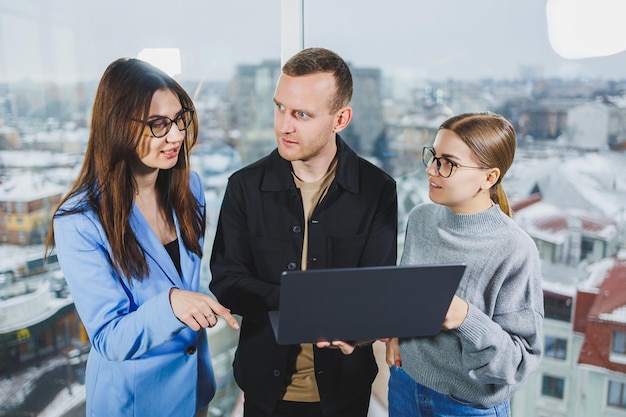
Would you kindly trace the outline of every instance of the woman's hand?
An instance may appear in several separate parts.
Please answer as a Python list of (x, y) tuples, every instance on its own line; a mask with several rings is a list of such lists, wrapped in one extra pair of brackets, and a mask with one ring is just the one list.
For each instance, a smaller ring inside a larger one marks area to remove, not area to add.
[(461, 326), (461, 325), (467, 316), (469, 308), (469, 305), (466, 301), (455, 295), (453, 298), (447, 313), (446, 314), (442, 327), (447, 330), (451, 330), (456, 329)]
[(399, 347), (399, 342), (398, 338), (393, 338), (391, 339), (386, 339), (386, 360), (387, 364), (391, 367), (392, 366), (401, 367), (402, 363)]
[(171, 288), (169, 297), (173, 312), (178, 319), (195, 331), (205, 328), (216, 326), (219, 315), (234, 329), (239, 329), (239, 324), (235, 318), (230, 314), (230, 310), (225, 307), (212, 297), (202, 293), (175, 288)]

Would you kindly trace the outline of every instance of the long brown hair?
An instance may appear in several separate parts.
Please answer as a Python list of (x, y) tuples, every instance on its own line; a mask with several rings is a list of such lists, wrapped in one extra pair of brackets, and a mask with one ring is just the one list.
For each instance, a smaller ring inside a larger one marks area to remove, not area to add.
[[(178, 218), (182, 240), (186, 247), (198, 256), (202, 256), (201, 238), (204, 234), (206, 220), (204, 212), (190, 190), (189, 177), (189, 155), (198, 138), (198, 123), (193, 102), (181, 85), (162, 71), (146, 62), (137, 59), (121, 58), (111, 63), (105, 71), (98, 86), (92, 112), (89, 139), (82, 167), (76, 180), (55, 211), (46, 243), (46, 254), (54, 244), (53, 222), (55, 217), (93, 210), (99, 218), (111, 248), (110, 260), (113, 267), (120, 276), (125, 276), (130, 283), (132, 277), (142, 280), (150, 274), (143, 249), (130, 225), (130, 218), (136, 186), (131, 167), (138, 157), (138, 148), (145, 126), (137, 120), (147, 120), (153, 95), (157, 90), (168, 89), (178, 97), (183, 108), (193, 110), (193, 120), (188, 128), (177, 163), (172, 169), (159, 171), (156, 185), (161, 205), (167, 215), (174, 210)], [(71, 197), (73, 201), (69, 205), (63, 206)]]
[(505, 118), (497, 114), (489, 112), (481, 112), (479, 113), (465, 113), (454, 116), (444, 122), (439, 129), (446, 129), (455, 132), (476, 156), (480, 166), (486, 168), (499, 168), (500, 174), (498, 180), (490, 190), (490, 198), (499, 205), (503, 212), (512, 217), (512, 211), (501, 182), (513, 162), (516, 148), (516, 135), (512, 124)]

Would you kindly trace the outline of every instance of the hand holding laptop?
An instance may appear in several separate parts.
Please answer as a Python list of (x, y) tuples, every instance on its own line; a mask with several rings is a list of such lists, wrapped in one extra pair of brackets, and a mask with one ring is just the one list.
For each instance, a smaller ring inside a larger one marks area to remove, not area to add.
[(356, 341), (342, 341), (337, 340), (333, 341), (320, 341), (315, 344), (319, 348), (331, 348), (340, 349), (344, 354), (348, 355), (352, 353), (356, 348), (362, 346), (371, 344), (376, 340)]
[(447, 330), (452, 330), (458, 328), (463, 322), (467, 316), (469, 307), (469, 305), (467, 302), (456, 295), (454, 295), (443, 322), (442, 327)]
[[(306, 271), (284, 271), (281, 278), (279, 310), (268, 313), (278, 344), (316, 343), (318, 347), (339, 348), (345, 353), (351, 353), (360, 341), (370, 342), (381, 338), (433, 336), (443, 328), (448, 328), (462, 322), (459, 318), (467, 312), (467, 305), (461, 299), (459, 314), (447, 315), (452, 300), (465, 269), (464, 264), (439, 264), (435, 265), (415, 265), (306, 270)], [(320, 310), (320, 299), (324, 304)], [(444, 324), (444, 319), (452, 320)]]
[[(467, 315), (469, 306), (467, 302), (456, 295), (454, 295), (443, 322), (442, 328), (449, 330), (458, 328), (463, 322)], [(336, 340), (334, 341), (320, 341), (315, 344), (319, 348), (337, 348), (347, 355), (351, 354), (357, 347), (372, 343), (376, 340), (358, 341), (344, 341)], [(387, 364), (392, 365), (401, 366), (401, 359), (399, 355), (398, 338), (385, 338), (377, 340), (387, 344)]]

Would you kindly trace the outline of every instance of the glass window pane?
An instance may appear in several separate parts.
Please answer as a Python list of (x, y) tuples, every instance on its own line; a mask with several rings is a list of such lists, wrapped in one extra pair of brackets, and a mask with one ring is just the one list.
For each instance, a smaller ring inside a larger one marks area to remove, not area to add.
[(620, 332), (616, 331), (618, 332), (613, 332), (612, 351), (612, 352), (617, 353), (623, 354), (626, 353), (626, 333), (624, 332)]
[(622, 390), (622, 384), (613, 381), (609, 381), (608, 394), (608, 403), (609, 405), (618, 406), (620, 403), (621, 396)]
[[(250, 0), (218, 2), (199, 0), (176, 2), (157, 0), (113, 0), (89, 2), (78, 0), (0, 1), (0, 152), (32, 151), (33, 156), (0, 154), (0, 183), (4, 184), (26, 166), (69, 188), (77, 173), (89, 134), (89, 119), (97, 84), (107, 65), (119, 57), (137, 57), (142, 50), (178, 48), (180, 56), (180, 71), (173, 74), (194, 99), (200, 124), (198, 154), (205, 149), (220, 149), (194, 161), (207, 187), (207, 215), (216, 217), (221, 199), (222, 176), (241, 164), (238, 152), (231, 145), (240, 139), (231, 96), (236, 69), (243, 64), (258, 64), (270, 60), (279, 61), (281, 53), (281, 2)], [(57, 362), (69, 345), (87, 344), (87, 338), (54, 331), (49, 338), (33, 333), (33, 341), (7, 347), (0, 343), (0, 357), (11, 360), (0, 360), (0, 379), (19, 372), (33, 372), (33, 381), (49, 369), (48, 361)], [(16, 245), (24, 252), (43, 253), (39, 246), (30, 250), (29, 245), (40, 242), (47, 231), (48, 215), (42, 216), (45, 230), (23, 231), (33, 223), (29, 204), (3, 203), (0, 210), (0, 245)], [(232, 378), (232, 359), (236, 338), (210, 343), (214, 363), (225, 365), (214, 368), (220, 386), (212, 403), (213, 411), (229, 416), (239, 392)], [(43, 393), (43, 398), (52, 399), (75, 376), (67, 374), (63, 366), (59, 382), (48, 386), (58, 391)], [(202, 264), (201, 291), (207, 291), (210, 275), (207, 262)], [(0, 252), (0, 276), (5, 272), (7, 256)], [(30, 166), (43, 152), (47, 158), (43, 166)], [(216, 218), (207, 218), (207, 234), (211, 237)], [(50, 329), (65, 328), (59, 321), (66, 313), (50, 323)], [(271, 97), (260, 104), (271, 113), (273, 106)], [(60, 154), (66, 160), (59, 165), (72, 168), (52, 168)], [(15, 332), (0, 334), (0, 338), (15, 338)], [(45, 204), (49, 211), (57, 204), (56, 200)], [(11, 212), (20, 213), (20, 217), (6, 216)], [(270, 118), (268, 126), (274, 141)], [(34, 324), (37, 329), (49, 323)], [(32, 325), (30, 316), (24, 326)], [(30, 386), (23, 389), (25, 393), (32, 391)], [(4, 396), (0, 395), (3, 405), (7, 405)], [(83, 410), (73, 415), (86, 415)], [(204, 241), (210, 246), (211, 238)]]
[(545, 349), (545, 356), (557, 359), (566, 359), (567, 340), (559, 338), (552, 336), (546, 336), (544, 345)]
[(555, 377), (548, 375), (543, 375), (542, 382), (542, 387), (541, 391), (543, 395), (557, 398), (562, 399), (564, 395), (564, 379)]

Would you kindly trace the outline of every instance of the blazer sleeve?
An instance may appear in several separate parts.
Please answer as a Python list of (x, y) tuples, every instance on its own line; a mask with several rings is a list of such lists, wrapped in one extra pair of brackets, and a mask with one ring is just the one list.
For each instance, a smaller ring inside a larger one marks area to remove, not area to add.
[(138, 306), (134, 304), (127, 281), (117, 275), (110, 264), (105, 235), (99, 224), (93, 217), (93, 213), (87, 213), (58, 216), (53, 220), (55, 243), (58, 259), (73, 297), (76, 308), (89, 336), (93, 348), (109, 360), (116, 361), (138, 358), (172, 338), (186, 326), (175, 317), (169, 302), (169, 287), (164, 289)]

